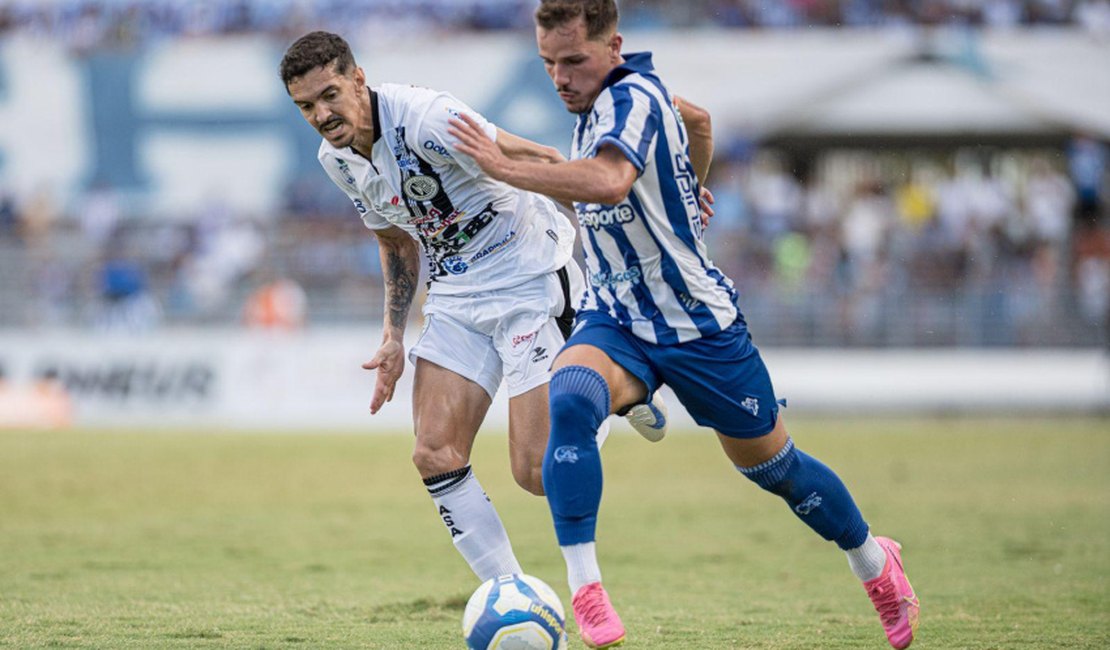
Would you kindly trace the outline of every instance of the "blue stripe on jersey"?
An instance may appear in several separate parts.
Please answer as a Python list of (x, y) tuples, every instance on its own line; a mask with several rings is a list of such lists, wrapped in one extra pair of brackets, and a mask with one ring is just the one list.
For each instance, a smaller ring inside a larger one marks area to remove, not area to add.
[[(676, 261), (663, 247), (659, 238), (652, 229), (639, 199), (633, 190), (628, 199), (637, 215), (642, 221), (646, 231), (652, 238), (660, 254), (660, 264), (663, 278), (671, 290), (679, 304), (703, 336), (714, 334), (721, 330), (712, 312), (704, 302), (699, 301), (697, 305), (692, 310), (681, 295), (692, 296), (688, 286)], [(677, 337), (675, 330), (671, 328), (670, 333)]]
[[(598, 308), (615, 313), (617, 320), (622, 324), (630, 326), (632, 319), (627, 307), (619, 300), (612, 286), (608, 290), (613, 299), (612, 305), (602, 299), (600, 290), (592, 277), (587, 280), (598, 304)], [(582, 228), (586, 233), (597, 260), (600, 273), (612, 277), (612, 268), (598, 245), (595, 233), (592, 229)]]
[[(606, 234), (612, 237), (621, 253), (625, 268), (639, 267), (641, 274), (641, 281), (631, 286), (633, 296), (636, 300), (640, 313), (646, 318), (650, 318), (656, 337), (657, 344), (675, 344), (679, 342), (677, 331), (666, 323), (664, 319), (656, 317), (661, 311), (655, 302), (648, 287), (646, 274), (635, 250), (623, 226), (617, 225), (605, 229)], [(646, 223), (641, 211), (640, 218)]]
[[(697, 257), (703, 270), (729, 295), (731, 303), (738, 308), (738, 298), (734, 289), (723, 274), (706, 258), (701, 255), (698, 251), (695, 239), (694, 226), (686, 215), (685, 208), (677, 182), (661, 182), (660, 187), (669, 221), (676, 235)], [(667, 139), (660, 138), (656, 150), (655, 162), (662, 180), (662, 170), (674, 170), (674, 164)], [(700, 187), (693, 170), (688, 167), (687, 172), (690, 177), (695, 197)], [(666, 93), (659, 81), (649, 76), (644, 76), (656, 86), (666, 98)], [(653, 96), (649, 95), (654, 107), (662, 110)], [(684, 133), (684, 129), (678, 129), (680, 136)]]
[(659, 119), (655, 111), (650, 111), (644, 120), (639, 141), (633, 151), (630, 144), (620, 139), (620, 134), (625, 131), (634, 103), (631, 96), (632, 89), (645, 94), (649, 100), (654, 99), (641, 88), (628, 84), (613, 86), (610, 93), (614, 106), (614, 125), (612, 129), (598, 138), (595, 150), (604, 142), (611, 142), (618, 145), (641, 173), (644, 169), (651, 143), (659, 127)]

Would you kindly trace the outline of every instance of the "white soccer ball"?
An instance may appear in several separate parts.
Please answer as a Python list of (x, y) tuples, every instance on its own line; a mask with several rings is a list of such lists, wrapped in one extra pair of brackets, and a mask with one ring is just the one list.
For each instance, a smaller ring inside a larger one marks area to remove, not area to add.
[(502, 576), (488, 580), (478, 587), (468, 601), (462, 621), (463, 635), (470, 650), (564, 650), (566, 646), (565, 617), (563, 606), (555, 592), (544, 581), (529, 575), (515, 574)]

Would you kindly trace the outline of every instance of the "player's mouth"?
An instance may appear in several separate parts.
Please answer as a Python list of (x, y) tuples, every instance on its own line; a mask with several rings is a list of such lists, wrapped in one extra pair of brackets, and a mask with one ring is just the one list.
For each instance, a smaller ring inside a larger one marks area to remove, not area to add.
[(321, 126), (321, 132), (328, 136), (336, 134), (343, 125), (343, 121), (340, 119), (333, 119)]

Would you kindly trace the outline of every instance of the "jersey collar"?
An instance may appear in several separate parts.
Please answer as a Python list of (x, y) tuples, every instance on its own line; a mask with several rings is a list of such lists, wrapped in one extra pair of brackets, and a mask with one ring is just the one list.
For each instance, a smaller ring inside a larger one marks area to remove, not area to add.
[(622, 64), (613, 69), (607, 76), (602, 84), (602, 88), (606, 88), (615, 84), (627, 76), (638, 73), (646, 73), (654, 71), (651, 52), (637, 52), (623, 55), (625, 60)]
[(376, 143), (381, 137), (381, 132), (379, 114), (378, 94), (373, 89), (368, 87), (371, 106), (372, 118), (372, 125), (374, 133), (374, 136), (372, 144)]

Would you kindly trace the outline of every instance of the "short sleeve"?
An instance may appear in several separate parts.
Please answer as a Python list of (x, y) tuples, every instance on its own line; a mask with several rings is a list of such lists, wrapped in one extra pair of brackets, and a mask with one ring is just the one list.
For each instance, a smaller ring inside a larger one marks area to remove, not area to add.
[(642, 174), (651, 154), (661, 117), (657, 103), (647, 92), (634, 85), (625, 83), (609, 87), (609, 106), (600, 106), (600, 117), (595, 132), (599, 134), (592, 149), (588, 154), (592, 158), (603, 144), (610, 144), (616, 146)]
[(458, 140), (448, 132), (450, 119), (458, 119), (460, 115), (465, 113), (475, 120), (489, 137), (495, 141), (497, 137), (497, 127), (467, 105), (448, 93), (440, 93), (432, 102), (417, 130), (417, 142), (413, 142), (420, 150), (420, 155), (434, 164), (456, 164), (470, 175), (475, 177), (484, 173), (473, 159), (455, 149)]

